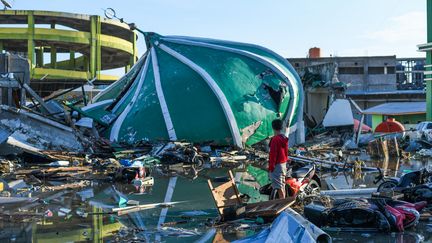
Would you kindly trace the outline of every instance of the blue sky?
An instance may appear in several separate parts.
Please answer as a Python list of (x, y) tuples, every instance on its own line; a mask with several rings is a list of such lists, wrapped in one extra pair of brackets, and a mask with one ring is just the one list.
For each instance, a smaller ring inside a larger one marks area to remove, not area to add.
[[(131, 22), (135, 22), (142, 30), (158, 32), (163, 35), (173, 34), (208, 37), (260, 44), (272, 49), (286, 57), (302, 57), (306, 56), (308, 48), (315, 46), (321, 47), (324, 56), (333, 55), (341, 56), (354, 55), (396, 55), (400, 57), (421, 56), (425, 54), (416, 52), (416, 45), (426, 41), (426, 0), (363, 0), (359, 1), (347, 0), (219, 0), (76, 0), (9, 0), (12, 4), (14, 9), (34, 9), (72, 12), (103, 15), (103, 9), (109, 7), (114, 8), (120, 16)], [(144, 52), (144, 45), (142, 37), (139, 41), (140, 53)]]

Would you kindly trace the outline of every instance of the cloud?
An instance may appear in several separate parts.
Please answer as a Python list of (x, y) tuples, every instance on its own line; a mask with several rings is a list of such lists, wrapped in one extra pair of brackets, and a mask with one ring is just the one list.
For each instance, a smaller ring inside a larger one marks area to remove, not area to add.
[(397, 16), (389, 18), (384, 24), (384, 28), (366, 33), (361, 37), (368, 39), (373, 40), (384, 43), (413, 43), (414, 45), (418, 44), (423, 43), (426, 38), (426, 11), (413, 11)]
[(426, 31), (427, 27), (426, 20), (426, 11), (414, 11), (391, 17), (381, 23), (377, 24), (375, 29), (372, 25), (368, 30), (357, 37), (359, 44), (350, 48), (338, 50), (338, 55), (342, 56), (347, 55), (363, 55), (367, 56), (382, 55), (396, 55), (399, 57), (423, 57), (424, 53), (417, 51), (417, 45), (426, 42)]

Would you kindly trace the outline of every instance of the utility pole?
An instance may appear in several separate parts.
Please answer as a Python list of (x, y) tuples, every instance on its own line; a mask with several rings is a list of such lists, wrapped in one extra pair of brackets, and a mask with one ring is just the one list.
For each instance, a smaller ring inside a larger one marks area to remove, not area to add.
[(427, 43), (418, 45), (418, 50), (426, 53), (426, 62), (424, 74), (424, 81), (426, 84), (426, 121), (432, 121), (432, 0), (426, 0), (427, 20)]
[(432, 120), (432, 48), (429, 46), (432, 46), (432, 0), (427, 0), (427, 44), (429, 47), (427, 51), (426, 52), (426, 67), (425, 78), (424, 76), (426, 83), (426, 101), (427, 111), (426, 118), (429, 122), (430, 121)]

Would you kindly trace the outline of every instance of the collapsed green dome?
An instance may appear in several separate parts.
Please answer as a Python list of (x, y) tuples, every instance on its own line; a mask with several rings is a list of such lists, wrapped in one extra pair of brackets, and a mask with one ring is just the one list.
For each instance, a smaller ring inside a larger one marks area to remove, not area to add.
[(101, 133), (112, 141), (130, 143), (134, 143), (143, 140), (182, 140), (199, 143), (209, 142), (220, 145), (233, 145), (241, 147), (254, 144), (272, 136), (271, 121), (277, 118), (283, 119), (289, 127), (286, 132), (290, 135), (291, 142), (302, 142), (304, 135), (302, 107), (303, 103), (303, 94), (301, 82), (296, 72), (286, 59), (267, 49), (256, 45), (209, 39), (177, 36), (163, 36), (153, 33), (145, 33), (148, 50), (130, 72), (96, 96), (92, 104), (82, 109), (91, 116), (99, 118), (108, 125)]

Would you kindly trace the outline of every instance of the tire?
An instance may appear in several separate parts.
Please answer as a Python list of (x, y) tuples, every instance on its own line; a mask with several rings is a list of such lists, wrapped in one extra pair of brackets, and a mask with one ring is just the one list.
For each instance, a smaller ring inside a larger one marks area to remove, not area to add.
[(388, 192), (392, 190), (396, 187), (397, 187), (397, 182), (392, 180), (388, 180), (390, 181), (385, 181), (378, 186), (377, 191), (380, 192)]
[(319, 195), (321, 189), (319, 184), (316, 180), (312, 179), (311, 179), (309, 183), (305, 186), (301, 188), (299, 192), (297, 194), (297, 199), (298, 201), (302, 201), (309, 197), (310, 196), (315, 196)]
[(204, 159), (201, 157), (195, 157), (193, 160), (194, 164), (199, 167), (202, 167), (204, 163)]
[(316, 180), (312, 179), (306, 187), (305, 190), (307, 192), (306, 195), (314, 195), (319, 194), (321, 189), (319, 184)]

